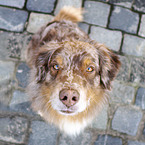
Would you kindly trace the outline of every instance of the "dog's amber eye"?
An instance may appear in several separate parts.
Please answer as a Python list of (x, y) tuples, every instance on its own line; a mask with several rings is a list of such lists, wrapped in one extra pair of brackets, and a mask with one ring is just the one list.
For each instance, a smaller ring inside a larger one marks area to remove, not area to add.
[(59, 70), (59, 65), (55, 64), (57, 65), (55, 65), (52, 67), (56, 70)]
[(93, 72), (94, 71), (94, 67), (92, 66), (89, 67), (85, 70), (88, 72)]

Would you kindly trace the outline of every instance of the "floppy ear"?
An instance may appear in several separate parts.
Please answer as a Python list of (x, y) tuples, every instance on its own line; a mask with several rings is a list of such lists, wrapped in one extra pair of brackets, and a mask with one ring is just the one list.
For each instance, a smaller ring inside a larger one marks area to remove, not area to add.
[(48, 71), (49, 65), (49, 64), (53, 51), (49, 50), (51, 51), (47, 51), (39, 53), (36, 60), (35, 65), (37, 69), (37, 72), (36, 77), (37, 83), (41, 83), (42, 82), (46, 79), (46, 75)]
[(97, 48), (99, 55), (100, 75), (100, 83), (103, 89), (111, 89), (111, 81), (114, 79), (118, 72), (121, 64), (119, 60), (119, 57), (114, 53), (106, 47), (104, 45), (100, 45), (100, 43), (97, 47)]

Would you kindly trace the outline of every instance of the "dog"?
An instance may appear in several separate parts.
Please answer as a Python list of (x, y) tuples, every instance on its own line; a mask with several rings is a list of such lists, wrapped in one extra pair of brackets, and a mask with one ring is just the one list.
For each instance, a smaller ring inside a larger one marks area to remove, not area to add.
[(79, 22), (83, 19), (82, 15), (83, 11), (81, 8), (76, 8), (68, 6), (64, 6), (60, 11), (56, 17), (49, 23), (45, 26), (40, 29), (32, 38), (29, 44), (27, 56), (28, 56), (27, 61), (31, 69), (30, 76), (30, 82), (28, 88), (29, 95), (33, 97), (32, 100), (32, 106), (33, 110), (39, 113), (46, 121), (55, 125), (62, 131), (67, 134), (71, 136), (75, 136), (79, 134), (91, 123), (94, 118), (102, 108), (104, 104), (108, 102), (108, 91), (111, 90), (111, 83), (115, 77), (119, 69), (120, 65), (119, 57), (104, 45), (90, 39), (88, 35), (79, 28), (77, 24)]

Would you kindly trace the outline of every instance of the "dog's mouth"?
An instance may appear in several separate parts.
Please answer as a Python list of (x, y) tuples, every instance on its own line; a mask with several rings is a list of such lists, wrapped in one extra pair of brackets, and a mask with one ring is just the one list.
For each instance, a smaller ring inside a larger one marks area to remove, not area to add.
[(75, 115), (77, 113), (74, 111), (70, 110), (66, 109), (68, 110), (62, 110), (58, 111), (61, 113), (59, 114), (66, 115)]

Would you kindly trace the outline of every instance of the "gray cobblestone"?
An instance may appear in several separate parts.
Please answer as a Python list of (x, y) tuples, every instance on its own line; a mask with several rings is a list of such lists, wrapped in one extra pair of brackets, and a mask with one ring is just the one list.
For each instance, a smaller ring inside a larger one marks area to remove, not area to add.
[(3, 0), (0, 0), (0, 5), (9, 6), (20, 8), (23, 8), (24, 6), (25, 0), (5, 0), (7, 1)]
[[(0, 103), (5, 104), (3, 105), (8, 105), (11, 99), (11, 96), (12, 88), (11, 84), (5, 84), (7, 85), (0, 86)], [(6, 83), (5, 81), (4, 83)]]
[(145, 109), (145, 88), (139, 88), (137, 92), (136, 98), (135, 105), (139, 106), (141, 109)]
[(130, 63), (128, 58), (124, 56), (120, 56), (121, 66), (121, 67), (118, 74), (116, 79), (119, 80), (124, 81), (128, 81), (129, 79), (129, 73)]
[(108, 106), (106, 106), (108, 105), (104, 106), (101, 112), (100, 111), (98, 115), (94, 120), (92, 126), (92, 128), (101, 129), (102, 130), (106, 130), (107, 129), (108, 115), (108, 111), (107, 113), (108, 109)]
[(28, 82), (29, 72), (29, 67), (25, 64), (27, 63), (20, 63), (17, 70), (16, 77), (18, 80), (18, 84), (20, 87), (25, 88), (27, 86)]
[(129, 8), (131, 8), (133, 1), (134, 0), (109, 0), (109, 3), (117, 5), (122, 6)]
[(8, 8), (0, 7), (0, 28), (3, 29), (12, 31), (21, 32), (24, 30), (24, 26), (28, 16), (28, 13), (25, 11), (12, 9)]
[(29, 22), (27, 27), (27, 31), (31, 33), (36, 33), (41, 27), (45, 25), (53, 19), (53, 16), (45, 14), (31, 13), (30, 15)]
[(114, 81), (113, 84), (113, 89), (110, 95), (110, 102), (113, 103), (114, 103), (129, 104), (133, 101), (135, 93), (135, 89), (133, 87), (120, 83), (116, 81)]
[(24, 143), (26, 135), (26, 133), (28, 125), (27, 120), (23, 118), (19, 117), (10, 118), (6, 117), (8, 118), (0, 118), (0, 140), (6, 141), (14, 143)]
[(92, 138), (93, 134), (89, 131), (87, 130), (85, 131), (81, 134), (78, 136), (74, 137), (70, 137), (63, 134), (63, 136), (61, 133), (59, 144), (57, 145), (90, 145), (91, 143)]
[(94, 145), (104, 145), (102, 144), (109, 145), (122, 145), (122, 140), (120, 138), (111, 136), (109, 135), (99, 135)]
[(23, 61), (24, 59), (25, 61), (24, 57), (24, 51), (27, 47), (30, 37), (30, 35), (25, 34), (11, 33), (5, 32), (1, 32), (0, 35), (0, 59), (6, 60), (7, 59), (14, 58), (16, 59), (20, 59), (20, 55)]
[(145, 145), (145, 142), (133, 141), (128, 141), (128, 145)]
[(88, 34), (89, 29), (89, 25), (84, 23), (79, 23), (78, 25), (82, 30)]
[(143, 133), (144, 139), (145, 137), (145, 123), (144, 126)]
[(97, 41), (97, 42), (105, 44), (106, 46), (115, 51), (119, 51), (121, 43), (122, 36), (121, 32), (117, 31), (113, 31), (109, 30), (99, 27), (92, 26), (91, 29), (90, 38)]
[(33, 121), (31, 125), (32, 130), (32, 134), (31, 132), (28, 145), (44, 145), (48, 144), (51, 145), (55, 145), (57, 140), (57, 129), (53, 127), (55, 126), (50, 126), (50, 125), (44, 122), (40, 121)]
[(145, 1), (143, 0), (135, 0), (134, 3), (133, 8), (136, 10), (143, 12), (145, 12)]
[(5, 104), (0, 101), (0, 111), (1, 113), (5, 111), (10, 111), (8, 104)]
[(28, 0), (27, 3), (27, 8), (28, 10), (41, 12), (50, 13), (53, 11), (55, 0)]
[(140, 28), (139, 32), (139, 36), (140, 35), (144, 37), (145, 37), (145, 15), (142, 15)]
[(17, 90), (15, 90), (13, 94), (13, 95), (10, 105), (9, 105), (11, 110), (18, 111), (16, 112), (21, 112), (25, 113), (32, 114), (32, 111), (30, 105), (30, 100), (31, 100), (30, 96), (29, 96), (25, 93), (21, 91)]
[(116, 6), (113, 11), (111, 16), (110, 21), (109, 28), (122, 30), (130, 33), (134, 33), (134, 35), (137, 31), (139, 20), (139, 16), (138, 14), (131, 11), (127, 9), (120, 7), (118, 7)]
[(58, 14), (58, 13), (63, 6), (72, 6), (78, 8), (82, 7), (82, 0), (59, 0), (56, 7), (55, 11), (55, 15)]
[(15, 145), (17, 144), (9, 143), (8, 143), (0, 141), (0, 145)]
[(144, 50), (145, 46), (145, 39), (137, 37), (138, 36), (134, 36), (126, 34), (125, 33), (124, 40), (122, 48), (122, 52), (128, 55), (141, 56), (145, 56), (145, 48)]
[[(22, 38), (20, 39), (24, 41), (19, 41), (19, 44), (21, 44), (21, 48), (20, 46), (21, 50), (21, 53), (20, 58), (22, 61), (26, 61), (27, 59), (27, 51), (28, 45), (31, 39), (31, 35), (27, 35), (23, 34), (24, 35), (20, 35), (22, 36), (18, 38)], [(20, 43), (20, 42), (21, 42), (22, 43)]]
[(16, 65), (12, 62), (8, 62), (0, 61), (0, 102), (6, 105), (8, 105), (9, 102), (11, 97), (11, 93), (12, 87), (10, 83), (13, 78), (15, 66)]
[(14, 72), (15, 64), (12, 62), (5, 62), (0, 60), (0, 71), (1, 69), (0, 74), (0, 85), (3, 85), (4, 82), (8, 82), (6, 84), (11, 80), (14, 74)]
[(107, 24), (107, 22), (110, 10), (110, 6), (106, 4), (100, 2), (90, 1), (86, 1), (84, 7), (84, 8), (86, 12), (84, 15), (84, 21), (91, 24), (103, 26), (105, 27)]
[(125, 133), (132, 136), (135, 136), (137, 132), (138, 128), (138, 126), (142, 118), (142, 112), (135, 108), (133, 107), (125, 106), (123, 107), (119, 107), (115, 113), (114, 117), (112, 121), (112, 127), (113, 129), (123, 133)]
[(108, 0), (97, 0), (95, 1), (104, 2), (108, 2)]
[(145, 84), (145, 74), (144, 76), (145, 72), (145, 59), (141, 60), (143, 59), (134, 58), (136, 59), (132, 59), (131, 61), (132, 63), (131, 64), (131, 68), (130, 81), (133, 82), (138, 83)]

